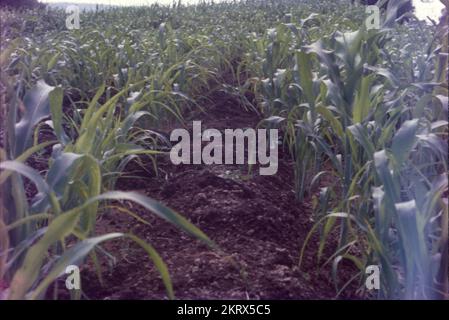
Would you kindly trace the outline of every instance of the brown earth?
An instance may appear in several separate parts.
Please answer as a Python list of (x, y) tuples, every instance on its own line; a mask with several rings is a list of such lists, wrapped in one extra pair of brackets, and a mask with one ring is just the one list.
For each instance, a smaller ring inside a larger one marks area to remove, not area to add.
[[(167, 156), (158, 159), (159, 175), (151, 174), (151, 170), (133, 163), (128, 166), (127, 173), (134, 178), (122, 178), (115, 187), (120, 190), (135, 190), (158, 200), (186, 217), (203, 231), (219, 246), (220, 250), (214, 250), (168, 223), (135, 205), (127, 202), (127, 207), (147, 221), (150, 225), (140, 222), (125, 214), (112, 210), (103, 215), (98, 223), (98, 233), (128, 230), (149, 242), (161, 255), (169, 269), (176, 297), (180, 299), (333, 299), (337, 293), (329, 275), (329, 266), (320, 270), (316, 257), (318, 237), (314, 235), (306, 249), (302, 268), (298, 268), (299, 254), (305, 238), (313, 225), (311, 202), (311, 196), (319, 190), (313, 190), (304, 202), (298, 204), (293, 193), (293, 162), (280, 150), (279, 169), (277, 174), (272, 176), (259, 176), (257, 167), (249, 172), (247, 166), (227, 165), (172, 165)], [(82, 271), (83, 279), (83, 289), (87, 298), (94, 299), (167, 299), (166, 291), (160, 276), (145, 252), (132, 242), (119, 240), (103, 246), (117, 260), (113, 266), (103, 255), (102, 264), (104, 283), (101, 285), (92, 265)], [(193, 114), (189, 120), (202, 120), (202, 128), (243, 128), (254, 127), (261, 121), (257, 114), (243, 111), (236, 100), (223, 93), (216, 93), (213, 100), (221, 102), (207, 109), (207, 114)], [(354, 274), (354, 269), (342, 262), (339, 276), (342, 284)], [(356, 298), (353, 287), (339, 298)]]

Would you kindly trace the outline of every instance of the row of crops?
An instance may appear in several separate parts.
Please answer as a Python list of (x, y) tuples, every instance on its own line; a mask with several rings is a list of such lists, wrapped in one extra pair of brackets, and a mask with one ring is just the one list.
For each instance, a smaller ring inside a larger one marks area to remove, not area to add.
[[(303, 202), (308, 191), (319, 190), (313, 198), (314, 225), (307, 239), (317, 232), (320, 240), (317, 267), (329, 264), (338, 295), (354, 282), (363, 287), (366, 266), (379, 265), (382, 273), (380, 290), (372, 297), (393, 299), (444, 298), (448, 291), (447, 123), (448, 111), (448, 17), (438, 26), (410, 19), (409, 23), (397, 24), (395, 12), (402, 1), (390, 1), (389, 9), (383, 13), (381, 29), (366, 30), (365, 7), (346, 1), (264, 1), (248, 0), (229, 3), (118, 8), (82, 12), (80, 30), (66, 30), (66, 12), (54, 8), (17, 11), (1, 9), (1, 113), (3, 121), (1, 136), (1, 165), (2, 203), (0, 217), (0, 277), (5, 297), (13, 299), (52, 297), (53, 293), (47, 290), (69, 265), (90, 262), (97, 266), (102, 242), (118, 238), (130, 238), (143, 248), (162, 276), (169, 298), (175, 295), (166, 265), (152, 245), (130, 233), (97, 234), (96, 221), (102, 213), (113, 208), (141, 220), (126, 205), (127, 201), (134, 202), (214, 247), (213, 241), (181, 215), (152, 199), (138, 193), (117, 191), (115, 185), (128, 163), (145, 158), (157, 173), (158, 157), (165, 154), (167, 141), (156, 131), (168, 123), (185, 124), (184, 117), (189, 110), (207, 110), (213, 92), (221, 90), (239, 99), (242, 108), (262, 114), (261, 126), (281, 129), (283, 146), (295, 163), (294, 183), (297, 200)], [(339, 266), (344, 259), (350, 261), (358, 271), (343, 286), (338, 280)], [(330, 257), (323, 254), (330, 235), (339, 234), (338, 246)], [(307, 240), (298, 254), (299, 266), (308, 244)]]

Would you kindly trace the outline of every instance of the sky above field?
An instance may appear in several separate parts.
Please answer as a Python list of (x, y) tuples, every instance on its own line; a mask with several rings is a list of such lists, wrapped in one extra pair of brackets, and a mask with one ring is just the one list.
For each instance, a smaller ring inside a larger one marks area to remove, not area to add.
[[(172, 4), (174, 0), (64, 0), (40, 0), (41, 2), (48, 3), (68, 2), (73, 3), (95, 3), (107, 5), (122, 5), (126, 6), (133, 5), (142, 5), (155, 3), (164, 4)], [(438, 0), (424, 0), (424, 2), (421, 0), (413, 0), (414, 5), (416, 9), (416, 14), (419, 19), (424, 19), (428, 16), (433, 19), (437, 19), (440, 15), (441, 9), (443, 8), (443, 4)], [(182, 0), (182, 3), (187, 4), (196, 3), (201, 0)], [(216, 0), (214, 1), (218, 2), (221, 0)]]

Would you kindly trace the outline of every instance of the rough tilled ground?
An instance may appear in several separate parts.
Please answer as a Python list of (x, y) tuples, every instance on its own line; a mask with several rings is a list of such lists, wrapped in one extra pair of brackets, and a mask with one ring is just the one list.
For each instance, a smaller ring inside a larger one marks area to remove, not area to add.
[[(135, 205), (127, 202), (127, 207), (150, 223), (144, 224), (124, 214), (113, 210), (103, 215), (98, 225), (99, 233), (128, 230), (151, 243), (162, 256), (170, 271), (176, 297), (180, 299), (319, 299), (335, 297), (335, 288), (330, 279), (328, 267), (320, 271), (316, 262), (317, 237), (313, 237), (306, 250), (303, 266), (298, 268), (299, 255), (303, 242), (313, 223), (310, 199), (300, 203), (294, 200), (292, 162), (281, 150), (278, 174), (271, 176), (260, 176), (256, 167), (250, 173), (247, 166), (227, 165), (172, 165), (167, 158), (159, 158), (160, 176), (151, 176), (137, 165), (128, 166), (129, 173), (140, 178), (122, 179), (116, 187), (123, 190), (136, 190), (158, 200), (182, 214), (202, 230), (219, 246), (220, 250), (214, 250), (168, 223)], [(90, 299), (167, 299), (165, 288), (157, 271), (144, 251), (132, 242), (117, 241), (104, 246), (117, 260), (115, 266), (108, 266), (107, 259), (102, 259), (104, 282), (101, 286), (92, 266), (82, 271), (84, 292)], [(237, 102), (223, 94), (214, 98), (220, 103), (209, 109), (207, 115), (198, 114), (190, 120), (202, 120), (203, 128), (240, 128), (255, 127), (260, 120), (255, 114), (242, 111)], [(343, 268), (343, 279), (350, 276), (350, 269)]]

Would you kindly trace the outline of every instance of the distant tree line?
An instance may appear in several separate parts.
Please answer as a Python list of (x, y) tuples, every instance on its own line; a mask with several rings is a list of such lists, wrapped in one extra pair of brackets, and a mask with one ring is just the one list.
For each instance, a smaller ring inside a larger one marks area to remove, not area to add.
[[(31, 8), (40, 6), (44, 6), (44, 4), (40, 3), (36, 0), (1, 0), (0, 6), (6, 6), (14, 8)], [(397, 14), (397, 18), (408, 12), (413, 12), (414, 8), (413, 3), (412, 5), (412, 0), (409, 0), (400, 7)], [(375, 5), (379, 0), (352, 0), (352, 3), (358, 2), (364, 5)], [(382, 8), (382, 9), (386, 9), (389, 1), (386, 1)], [(182, 5), (181, 4), (181, 0), (179, 0), (178, 6)]]
[(31, 8), (43, 6), (45, 5), (40, 3), (36, 0), (1, 0), (0, 5), (1, 6), (7, 6), (13, 8)]

